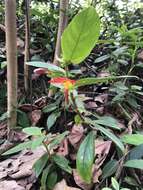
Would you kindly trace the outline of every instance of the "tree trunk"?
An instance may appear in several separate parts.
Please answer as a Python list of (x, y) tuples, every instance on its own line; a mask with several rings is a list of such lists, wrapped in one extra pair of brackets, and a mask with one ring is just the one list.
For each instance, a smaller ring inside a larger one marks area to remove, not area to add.
[(30, 5), (30, 0), (25, 0), (25, 51), (24, 66), (24, 81), (25, 91), (28, 92), (29, 88), (30, 75), (29, 72), (29, 67), (30, 66), (26, 65), (26, 62), (30, 60), (30, 7), (29, 3)]
[(8, 139), (10, 139), (11, 130), (15, 127), (16, 127), (17, 121), (17, 47), (16, 28), (16, 0), (5, 0), (5, 17), (6, 35), (6, 43), (7, 61), (7, 93), (8, 99), (7, 103), (8, 111)]
[(69, 4), (69, 0), (60, 0), (60, 9), (59, 20), (58, 31), (56, 45), (54, 59), (53, 64), (58, 65), (59, 63), (57, 59), (59, 56), (60, 58), (61, 48), (61, 37), (64, 30), (67, 25), (68, 21), (68, 17), (67, 12)]

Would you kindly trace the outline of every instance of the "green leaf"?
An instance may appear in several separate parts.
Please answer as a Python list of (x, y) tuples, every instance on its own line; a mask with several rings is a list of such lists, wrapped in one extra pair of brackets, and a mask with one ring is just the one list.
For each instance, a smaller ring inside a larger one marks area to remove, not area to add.
[(49, 158), (48, 157), (47, 153), (46, 152), (43, 156), (34, 163), (33, 168), (35, 172), (36, 177), (38, 178), (39, 176), (42, 172), (47, 163)]
[(134, 145), (138, 145), (143, 144), (143, 135), (141, 134), (132, 134), (128, 135), (125, 135), (121, 138), (123, 142), (129, 144)]
[(134, 178), (130, 177), (128, 177), (128, 176), (124, 178), (124, 182), (132, 186), (137, 186), (135, 187), (139, 186), (139, 185)]
[(89, 55), (91, 51), (94, 47), (99, 37), (100, 31), (100, 20), (98, 15), (93, 7), (88, 7), (76, 15), (68, 26), (63, 33), (62, 37), (61, 42), (63, 57), (64, 61), (66, 62), (70, 62), (76, 64), (80, 63), (81, 62)]
[(54, 112), (50, 114), (47, 120), (47, 124), (48, 130), (54, 125), (58, 117), (60, 117), (61, 113), (62, 112)]
[(32, 142), (33, 141), (26, 141), (28, 142), (24, 142), (18, 145), (3, 153), (2, 155), (7, 155), (15, 153), (28, 148), (31, 148)]
[(115, 178), (112, 177), (111, 179), (112, 185), (115, 190), (119, 190), (119, 188), (120, 190), (119, 185)]
[(50, 104), (44, 107), (42, 111), (45, 113), (48, 113), (56, 109), (57, 109), (58, 105), (55, 103), (51, 103), (53, 104)]
[(53, 190), (56, 183), (57, 183), (57, 179), (58, 177), (56, 172), (55, 171), (51, 173), (48, 175), (47, 181), (47, 185), (48, 189)]
[(51, 168), (51, 165), (49, 165), (43, 170), (41, 180), (41, 188), (42, 190), (46, 190), (47, 189), (47, 185), (46, 181), (47, 183), (47, 178)]
[(27, 149), (34, 149), (38, 146), (41, 145), (43, 140), (44, 140), (45, 136), (43, 136), (38, 138), (37, 138), (34, 140), (21, 143), (7, 151), (2, 154), (2, 155), (6, 155), (13, 154), (20, 151)]
[(93, 132), (90, 132), (85, 138), (81, 144), (78, 151), (77, 156), (76, 162), (77, 168), (77, 170), (79, 174), (85, 182), (90, 183), (91, 183), (92, 173), (92, 168), (94, 160), (95, 153), (95, 149), (94, 142), (95, 136)]
[(143, 156), (143, 144), (142, 144), (140, 145), (139, 145), (132, 149), (131, 150), (128, 154), (126, 158), (126, 160), (128, 160), (141, 159)]
[(110, 56), (108, 55), (104, 55), (102, 56), (101, 56), (95, 59), (94, 63), (99, 63), (104, 61), (110, 58)]
[(124, 152), (124, 146), (118, 137), (116, 137), (113, 133), (106, 129), (96, 123), (94, 122), (96, 121), (89, 119), (91, 118), (85, 118), (85, 123), (93, 125), (96, 129), (100, 131), (109, 138), (119, 147), (122, 152)]
[(53, 64), (43, 62), (37, 61), (30, 61), (32, 62), (28, 62), (25, 64), (32, 66), (43, 68), (45, 68), (52, 72), (60, 72), (64, 74), (66, 73), (65, 70), (60, 67), (57, 66)]
[(52, 158), (53, 161), (62, 169), (67, 172), (71, 174), (72, 172), (72, 170), (70, 166), (69, 167), (69, 162), (65, 157), (57, 155), (53, 155)]
[(26, 127), (28, 128), (24, 128), (23, 131), (25, 133), (29, 135), (38, 136), (42, 135), (41, 130), (40, 128), (36, 127)]
[(128, 79), (129, 78), (134, 78), (138, 79), (138, 77), (134, 76), (112, 76), (108, 77), (100, 77), (94, 78), (96, 77), (92, 78), (93, 77), (83, 78), (76, 81), (75, 87), (78, 87), (83, 86), (96, 84), (110, 82), (116, 80), (118, 80), (126, 78)]
[(61, 143), (61, 140), (62, 142), (66, 135), (67, 136), (69, 133), (69, 131), (65, 131), (65, 132), (56, 136), (49, 145), (50, 150), (51, 149), (55, 147), (57, 145)]
[(106, 188), (102, 188), (102, 190), (113, 190), (111, 188), (105, 187)]
[(120, 128), (119, 128), (117, 120), (112, 117), (108, 116), (104, 116), (102, 117), (101, 117), (97, 120), (95, 120), (95, 123), (110, 127), (116, 129), (120, 130)]
[(134, 160), (130, 160), (125, 163), (124, 166), (127, 167), (139, 169), (143, 169), (143, 160), (141, 159), (136, 159)]
[(41, 137), (37, 138), (33, 141), (32, 142), (31, 147), (29, 147), (33, 150), (39, 146), (41, 145), (45, 138), (45, 136), (39, 136)]
[(18, 124), (23, 127), (29, 127), (30, 125), (29, 119), (26, 113), (19, 110), (17, 110), (18, 112)]
[(111, 160), (103, 167), (102, 174), (102, 178), (104, 179), (114, 174), (116, 171), (118, 167), (118, 161), (114, 159), (115, 160)]

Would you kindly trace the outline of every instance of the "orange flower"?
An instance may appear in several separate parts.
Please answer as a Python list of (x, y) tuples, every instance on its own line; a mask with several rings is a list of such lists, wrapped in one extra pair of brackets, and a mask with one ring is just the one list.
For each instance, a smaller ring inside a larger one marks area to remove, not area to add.
[(69, 94), (69, 90), (71, 90), (76, 82), (77, 81), (64, 77), (56, 77), (58, 78), (54, 78), (49, 81), (49, 83), (54, 84), (58, 84), (63, 85), (64, 91), (65, 101), (68, 105), (69, 99), (68, 98)]

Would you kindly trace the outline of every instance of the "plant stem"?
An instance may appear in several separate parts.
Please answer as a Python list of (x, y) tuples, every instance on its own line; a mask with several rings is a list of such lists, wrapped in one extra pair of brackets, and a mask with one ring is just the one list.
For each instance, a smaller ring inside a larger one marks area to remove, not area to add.
[(42, 143), (44, 146), (46, 150), (49, 157), (50, 160), (51, 155), (49, 150), (45, 142), (43, 141)]

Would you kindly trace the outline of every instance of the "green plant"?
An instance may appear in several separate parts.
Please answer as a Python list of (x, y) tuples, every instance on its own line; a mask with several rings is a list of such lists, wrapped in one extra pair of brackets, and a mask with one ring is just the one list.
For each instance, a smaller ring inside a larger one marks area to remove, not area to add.
[[(76, 163), (77, 170), (82, 179), (88, 184), (92, 183), (92, 169), (95, 158), (96, 150), (94, 153), (95, 145), (94, 141), (95, 139), (95, 134), (98, 132), (105, 139), (111, 139), (114, 143), (119, 153), (123, 157), (125, 153), (125, 149), (123, 143), (119, 137), (114, 134), (113, 130), (120, 131), (117, 121), (113, 118), (108, 116), (100, 117), (97, 115), (86, 110), (82, 100), (80, 100), (80, 95), (78, 95), (78, 88), (84, 86), (89, 85), (93, 85), (103, 83), (107, 83), (111, 82), (115, 80), (119, 80), (128, 78), (132, 78), (132, 76), (120, 76), (98, 77), (94, 77), (82, 78), (75, 80), (76, 76), (77, 78), (76, 72), (72, 72), (69, 68), (69, 65), (73, 64), (74, 65), (80, 64), (90, 53), (94, 47), (98, 40), (100, 32), (100, 20), (98, 15), (93, 7), (88, 7), (83, 10), (77, 15), (73, 19), (64, 32), (62, 36), (62, 57), (58, 59), (61, 63), (61, 67), (56, 66), (49, 63), (39, 62), (28, 62), (27, 64), (32, 66), (41, 67), (43, 68), (39, 69), (35, 69), (35, 73), (40, 74), (47, 74), (51, 79), (49, 82), (52, 87), (60, 89), (62, 93), (57, 93), (56, 95), (59, 99), (55, 102), (47, 106), (42, 111), (50, 114), (47, 120), (47, 125), (49, 133), (56, 121), (61, 115), (62, 111), (67, 112), (72, 112), (76, 116), (75, 120), (79, 123), (88, 126), (89, 133), (83, 141), (80, 146), (77, 154)], [(68, 160), (51, 152), (54, 147), (61, 142), (68, 133), (68, 131), (58, 135), (53, 139), (51, 134), (44, 135), (39, 128), (35, 127), (31, 127), (29, 128), (25, 128), (24, 130), (27, 134), (37, 136), (37, 138), (33, 141), (28, 141), (18, 145), (12, 149), (4, 153), (3, 155), (11, 154), (26, 148), (34, 149), (38, 146), (43, 145), (47, 151), (45, 155), (43, 155), (41, 159), (37, 161), (34, 167), (36, 172), (36, 175), (39, 176), (42, 174), (41, 181), (41, 185), (46, 187), (48, 178), (50, 183), (50, 179), (53, 178), (54, 183), (47, 187), (51, 190), (57, 180), (57, 166), (66, 172), (71, 173), (72, 169), (70, 168)], [(108, 176), (113, 175), (115, 172), (119, 161), (114, 160), (110, 165), (114, 166), (112, 171), (104, 176), (104, 180)], [(47, 141), (49, 142), (47, 145)]]
[[(117, 182), (115, 178), (112, 177), (111, 180), (113, 189), (116, 190), (131, 190), (128, 188), (120, 188), (120, 186), (118, 182)], [(102, 188), (102, 190), (112, 190), (112, 188), (104, 187), (106, 188)]]

